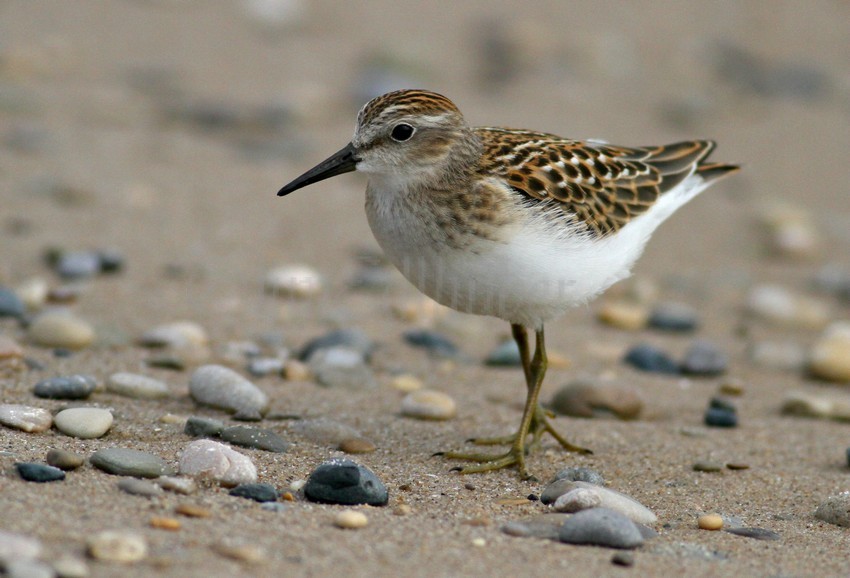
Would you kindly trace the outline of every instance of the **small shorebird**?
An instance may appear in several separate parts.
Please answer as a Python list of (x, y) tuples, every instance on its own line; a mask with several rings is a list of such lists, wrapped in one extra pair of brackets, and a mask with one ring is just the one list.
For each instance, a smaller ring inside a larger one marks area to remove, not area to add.
[[(425, 90), (398, 90), (373, 99), (360, 110), (353, 139), (346, 147), (279, 190), (279, 197), (327, 178), (355, 170), (367, 174), (366, 213), (373, 233), (388, 258), (419, 290), (442, 304), (462, 312), (499, 317), (509, 322), (520, 353), (527, 389), (526, 404), (518, 431), (508, 437), (471, 440), (479, 444), (510, 444), (506, 454), (444, 452), (443, 456), (476, 463), (455, 469), (464, 474), (516, 466), (524, 479), (529, 478), (524, 456), (547, 432), (567, 450), (584, 453), (590, 451), (570, 443), (555, 430), (537, 400), (547, 367), (543, 324), (588, 301), (627, 275), (657, 226), (709, 185), (738, 170), (738, 166), (705, 162), (715, 143), (701, 140), (646, 147), (621, 147), (597, 141), (569, 140), (550, 134), (504, 128), (470, 127), (456, 106), (444, 96)], [(528, 329), (537, 333), (534, 354), (529, 350)]]

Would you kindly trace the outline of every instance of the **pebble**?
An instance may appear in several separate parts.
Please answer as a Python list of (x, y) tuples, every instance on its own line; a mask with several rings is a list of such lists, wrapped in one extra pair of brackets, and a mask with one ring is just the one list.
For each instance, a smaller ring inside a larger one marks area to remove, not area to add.
[(272, 502), (277, 500), (279, 494), (276, 488), (270, 484), (262, 483), (248, 483), (237, 485), (228, 492), (230, 496), (240, 497), (260, 502)]
[(552, 482), (560, 480), (575, 481), (579, 481), (601, 486), (605, 485), (604, 479), (602, 475), (596, 471), (585, 467), (571, 467), (560, 469), (555, 475)]
[(44, 305), (47, 299), (49, 288), (48, 282), (44, 279), (40, 278), (33, 278), (25, 281), (16, 288), (16, 293), (25, 306), (26, 310), (35, 311), (40, 310)]
[(56, 574), (53, 567), (45, 562), (34, 560), (12, 560), (5, 565), (3, 576), (7, 578), (55, 578)]
[(189, 388), (191, 396), (196, 402), (232, 412), (235, 419), (260, 420), (268, 408), (269, 398), (265, 393), (252, 383), (234, 371), (226, 367), (218, 365), (204, 365), (195, 370), (190, 379)]
[(322, 278), (314, 269), (305, 265), (288, 265), (275, 268), (267, 273), (264, 282), (265, 291), (270, 294), (281, 297), (290, 298), (311, 298), (322, 292)]
[(82, 439), (92, 439), (101, 437), (107, 433), (113, 424), (113, 416), (110, 410), (90, 407), (79, 407), (62, 410), (54, 417), (54, 425), (61, 432), (69, 436)]
[(213, 418), (191, 416), (186, 421), (184, 428), (184, 433), (193, 437), (217, 437), (223, 430), (225, 426), (224, 422)]
[(791, 292), (783, 287), (775, 285), (763, 285), (753, 288), (747, 298), (747, 309), (756, 318), (783, 326), (815, 329), (823, 327), (830, 320), (830, 312), (828, 307), (821, 301)]
[(808, 211), (803, 208), (782, 203), (777, 203), (762, 209), (760, 216), (767, 231), (771, 251), (779, 256), (799, 259), (816, 256), (819, 251), (821, 243), (817, 230)]
[(92, 344), (96, 337), (95, 331), (90, 324), (69, 312), (58, 310), (51, 310), (38, 315), (32, 322), (28, 328), (28, 338), (35, 344), (40, 346), (76, 350), (84, 348)]
[(357, 437), (355, 438), (346, 438), (340, 442), (338, 448), (342, 451), (348, 454), (362, 454), (374, 452), (377, 449), (374, 443), (367, 439)]
[(386, 487), (369, 469), (350, 460), (344, 459), (333, 459), (318, 466), (310, 475), (303, 489), (305, 495), (310, 501), (348, 505), (367, 504), (374, 506), (385, 506), (388, 502), (388, 492)]
[(521, 359), (518, 346), (514, 339), (505, 341), (490, 352), (485, 360), (485, 364), (489, 366), (508, 367), (521, 366)]
[(706, 426), (728, 428), (733, 428), (738, 426), (738, 418), (736, 412), (723, 408), (709, 407), (704, 414), (704, 422)]
[(714, 343), (704, 340), (698, 340), (693, 343), (687, 351), (681, 364), (681, 371), (683, 374), (696, 376), (716, 376), (725, 373), (728, 367), (728, 359), (724, 352), (719, 349)]
[(127, 397), (139, 399), (158, 399), (170, 396), (170, 391), (167, 385), (161, 381), (147, 376), (125, 372), (120, 372), (110, 375), (106, 382), (106, 391), (108, 392)]
[(264, 562), (268, 556), (265, 549), (260, 546), (253, 544), (242, 544), (238, 545), (222, 544), (216, 544), (213, 548), (217, 553), (227, 558), (251, 564), (258, 564)]
[(45, 461), (50, 465), (67, 471), (76, 469), (82, 466), (85, 461), (84, 457), (68, 450), (54, 448), (47, 452)]
[(652, 310), (649, 317), (648, 324), (651, 328), (663, 331), (682, 333), (693, 332), (699, 327), (699, 320), (697, 312), (691, 306), (679, 303), (668, 302), (656, 305)]
[(357, 529), (362, 528), (368, 525), (368, 517), (362, 512), (348, 509), (338, 512), (335, 516), (333, 522), (335, 526), (345, 529)]
[(519, 537), (528, 537), (552, 540), (558, 540), (559, 529), (564, 522), (569, 516), (565, 514), (557, 513), (547, 513), (516, 521), (511, 521), (501, 527), (501, 531), (507, 535)]
[(759, 540), (770, 541), (777, 540), (781, 537), (779, 534), (771, 530), (755, 527), (740, 527), (738, 528), (732, 528), (726, 529), (726, 532), (736, 535), (747, 537)]
[(45, 431), (50, 428), (53, 422), (53, 417), (49, 410), (29, 406), (13, 404), (0, 404), (0, 424), (29, 433), (37, 433)]
[(55, 574), (60, 578), (87, 578), (90, 574), (90, 570), (86, 561), (72, 554), (59, 555), (61, 556), (51, 563)]
[(388, 289), (397, 278), (397, 273), (393, 270), (385, 266), (368, 266), (364, 265), (359, 268), (349, 282), (349, 287), (355, 290), (368, 291), (382, 291)]
[(56, 481), (60, 481), (65, 479), (65, 472), (58, 468), (48, 465), (37, 463), (20, 462), (15, 464), (16, 469), (21, 478), (27, 481), (42, 483)]
[(630, 349), (625, 356), (624, 361), (635, 368), (643, 371), (667, 374), (678, 374), (680, 371), (679, 365), (665, 352), (654, 346), (647, 344), (640, 344)]
[(41, 556), (43, 548), (41, 541), (39, 539), (15, 533), (0, 529), (0, 566), (13, 560), (32, 560)]
[(554, 501), (553, 508), (559, 512), (575, 512), (600, 507), (615, 511), (627, 517), (633, 521), (643, 524), (654, 524), (657, 520), (657, 516), (650, 510), (633, 498), (629, 496), (605, 487), (585, 482), (570, 482), (569, 490), (562, 494)]
[(814, 516), (819, 519), (828, 523), (844, 527), (850, 527), (850, 492), (846, 491), (839, 494), (831, 496), (819, 505), (815, 511)]
[(125, 478), (118, 482), (117, 487), (121, 490), (129, 494), (147, 497), (156, 497), (164, 494), (164, 489), (160, 486), (154, 483), (145, 480), (134, 478)]
[(280, 374), (284, 369), (286, 360), (275, 357), (258, 357), (250, 360), (246, 367), (247, 372), (256, 377), (261, 377), (274, 374)]
[(645, 328), (649, 318), (649, 311), (644, 305), (626, 301), (609, 301), (602, 305), (597, 314), (597, 319), (601, 322), (612, 327), (628, 330), (635, 331)]
[(192, 504), (178, 504), (175, 508), (175, 512), (186, 517), (201, 518), (208, 518), (212, 516), (212, 511), (204, 507)]
[(631, 387), (612, 384), (595, 384), (578, 381), (567, 385), (558, 390), (550, 402), (550, 408), (558, 414), (589, 418), (604, 416), (614, 416), (623, 420), (635, 419), (640, 415), (644, 407), (644, 402), (636, 389)]
[(97, 382), (94, 377), (87, 375), (76, 374), (67, 376), (59, 376), (46, 379), (39, 382), (33, 387), (33, 392), (36, 397), (52, 399), (79, 400), (88, 398), (97, 388)]
[(790, 341), (782, 342), (769, 342), (763, 341), (753, 344), (749, 351), (749, 356), (755, 365), (767, 368), (784, 371), (802, 371), (808, 363), (808, 355), (805, 349), (798, 344)]
[(166, 347), (179, 349), (189, 347), (203, 347), (207, 345), (209, 340), (206, 332), (203, 327), (192, 321), (178, 321), (157, 326), (145, 332), (139, 339), (139, 343), (146, 347)]
[(643, 544), (644, 539), (634, 522), (622, 514), (606, 508), (595, 508), (578, 512), (566, 520), (559, 530), (559, 541), (572, 544), (589, 545), (626, 549), (633, 549)]
[(629, 552), (617, 552), (612, 556), (611, 561), (613, 564), (624, 567), (629, 567), (633, 566), (635, 562), (635, 558), (633, 553)]
[(289, 444), (275, 432), (268, 429), (254, 428), (242, 426), (225, 427), (220, 434), (220, 438), (224, 441), (238, 446), (278, 453), (285, 453), (289, 448)]
[(153, 481), (165, 490), (184, 495), (188, 495), (194, 493), (197, 489), (197, 485), (192, 478), (183, 478), (171, 476), (160, 476)]
[(731, 396), (742, 396), (745, 392), (745, 385), (742, 381), (733, 378), (721, 383), (718, 389), (719, 393)]
[(699, 517), (697, 522), (700, 529), (714, 531), (722, 529), (723, 525), (723, 520), (721, 516), (716, 514), (707, 514)]
[(100, 256), (96, 252), (90, 251), (69, 251), (61, 253), (54, 264), (54, 269), (62, 278), (69, 279), (82, 279), (92, 277), (101, 272)]
[(288, 381), (303, 382), (311, 380), (313, 376), (307, 364), (295, 359), (290, 359), (285, 362), (282, 372), (283, 378)]
[(390, 385), (397, 390), (402, 392), (409, 393), (423, 388), (424, 385), (421, 379), (411, 374), (401, 374), (394, 377)]
[(0, 363), (10, 361), (14, 363), (19, 361), (24, 357), (24, 352), (20, 345), (13, 339), (5, 335), (0, 335)]
[(810, 374), (820, 379), (841, 383), (850, 382), (850, 322), (835, 322), (829, 326), (821, 337), (814, 343), (809, 354), (808, 367)]
[(409, 344), (415, 347), (423, 348), (431, 355), (437, 357), (454, 358), (459, 356), (460, 352), (459, 348), (448, 338), (437, 332), (425, 329), (417, 329), (405, 332), (403, 335), (404, 340)]
[(221, 443), (209, 440), (196, 440), (186, 446), (180, 456), (179, 463), (179, 470), (180, 474), (196, 477), (210, 478), (226, 486), (234, 486), (244, 483), (254, 483), (257, 479), (257, 470), (250, 458)]
[(309, 361), (312, 356), (318, 351), (325, 349), (336, 347), (344, 347), (348, 349), (352, 349), (359, 352), (364, 360), (368, 360), (375, 346), (372, 340), (362, 331), (358, 329), (341, 329), (336, 330), (314, 339), (305, 344), (298, 354), (298, 358), (302, 361)]
[(182, 526), (181, 522), (176, 518), (161, 516), (150, 517), (149, 524), (152, 528), (170, 531), (179, 531)]
[(696, 461), (692, 466), (693, 471), (712, 473), (721, 471), (723, 469), (723, 465), (721, 463), (713, 461), (706, 460), (704, 461)]
[(455, 401), (447, 394), (438, 391), (426, 389), (421, 389), (410, 393), (405, 396), (401, 403), (401, 414), (408, 417), (426, 420), (449, 420), (456, 416), (457, 410)]
[(90, 556), (96, 559), (111, 562), (131, 563), (138, 562), (146, 558), (148, 553), (148, 546), (145, 537), (132, 531), (102, 531), (87, 538), (87, 550)]
[(315, 443), (332, 446), (337, 446), (347, 439), (361, 438), (361, 433), (349, 426), (327, 418), (316, 418), (296, 421), (290, 427), (290, 431)]
[(311, 371), (320, 385), (327, 387), (357, 390), (374, 388), (378, 385), (372, 369), (367, 365), (360, 351), (343, 346), (335, 346), (318, 350), (311, 355), (308, 363)]
[(4, 286), (0, 286), (0, 318), (9, 317), (15, 318), (20, 320), (24, 319), (26, 312), (26, 307), (23, 301), (16, 292)]
[(173, 470), (161, 457), (135, 449), (114, 447), (97, 450), (89, 459), (90, 463), (99, 469), (113, 475), (130, 476), (138, 478), (156, 478), (163, 475), (173, 475)]
[(844, 393), (830, 392), (823, 393), (800, 390), (786, 393), (781, 406), (781, 412), (786, 415), (831, 419), (850, 420), (850, 396)]

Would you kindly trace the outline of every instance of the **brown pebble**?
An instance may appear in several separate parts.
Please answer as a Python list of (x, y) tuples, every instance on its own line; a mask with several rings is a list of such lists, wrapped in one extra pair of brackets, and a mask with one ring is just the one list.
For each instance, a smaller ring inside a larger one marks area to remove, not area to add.
[(175, 518), (159, 516), (155, 516), (149, 519), (149, 525), (154, 528), (172, 531), (177, 531), (181, 529), (181, 524), (179, 520)]
[(411, 485), (407, 483), (406, 483), (399, 485), (398, 489), (401, 491), (411, 491), (412, 489)]
[(607, 325), (618, 328), (628, 330), (636, 330), (643, 329), (647, 324), (649, 317), (649, 309), (641, 305), (628, 302), (607, 302), (602, 305), (598, 312), (597, 317), (599, 321)]
[(701, 529), (713, 531), (720, 530), (723, 526), (723, 521), (721, 516), (716, 514), (709, 514), (698, 517), (698, 527)]
[(611, 562), (616, 565), (626, 567), (630, 567), (634, 565), (635, 561), (634, 555), (630, 552), (616, 552), (612, 557)]
[(212, 516), (212, 511), (204, 507), (192, 504), (178, 504), (175, 508), (175, 512), (188, 517), (207, 518)]
[(581, 417), (592, 418), (601, 413), (606, 414), (612, 414), (620, 419), (626, 420), (638, 418), (643, 409), (644, 403), (639, 393), (635, 388), (613, 384), (596, 384), (577, 381), (563, 387), (554, 395), (550, 405), (552, 410), (560, 414)]
[(66, 450), (54, 448), (48, 451), (45, 460), (47, 464), (67, 471), (75, 469), (83, 465), (85, 459), (81, 456)]
[(347, 509), (349, 510), (343, 510), (337, 513), (334, 519), (334, 525), (340, 528), (347, 529), (359, 529), (368, 525), (368, 518), (363, 512)]
[(267, 557), (265, 550), (258, 546), (247, 544), (239, 545), (218, 544), (212, 547), (217, 553), (225, 557), (244, 562), (255, 564), (265, 561)]
[(281, 493), (280, 498), (281, 500), (286, 501), (292, 502), (296, 501), (296, 500), (295, 496), (290, 492), (288, 491)]
[(339, 443), (339, 449), (344, 452), (350, 454), (362, 454), (374, 452), (377, 448), (372, 442), (364, 438), (346, 438)]
[(726, 395), (734, 396), (738, 396), (743, 395), (744, 391), (744, 385), (742, 381), (736, 380), (728, 380), (720, 385), (719, 389), (719, 393)]
[(464, 488), (470, 491), (474, 491), (476, 490), (476, 486), (474, 484), (470, 483), (466, 483), (465, 485), (464, 483)]
[(411, 514), (413, 510), (409, 505), (405, 504), (400, 504), (393, 509), (392, 513), (397, 516), (405, 516)]
[(304, 382), (311, 380), (311, 372), (308, 366), (304, 363), (298, 360), (290, 359), (285, 363), (282, 373), (283, 378), (288, 381)]
[(479, 516), (477, 517), (468, 519), (461, 521), (465, 525), (476, 527), (485, 527), (491, 525), (492, 521), (489, 517), (485, 516)]
[(722, 469), (722, 465), (720, 463), (709, 461), (698, 461), (691, 466), (694, 471), (705, 472), (718, 472)]
[(731, 462), (726, 464), (726, 467), (730, 470), (745, 470), (750, 468), (749, 464), (736, 462)]

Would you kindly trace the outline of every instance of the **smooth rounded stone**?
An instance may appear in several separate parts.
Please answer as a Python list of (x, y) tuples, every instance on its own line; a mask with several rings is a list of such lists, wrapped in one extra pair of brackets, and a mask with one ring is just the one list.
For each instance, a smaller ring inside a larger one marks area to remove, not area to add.
[(311, 380), (313, 376), (307, 364), (301, 361), (294, 359), (288, 359), (284, 365), (282, 372), (283, 378), (288, 381), (305, 382)]
[(26, 310), (33, 311), (40, 310), (46, 302), (49, 291), (49, 284), (45, 279), (39, 278), (31, 278), (18, 285), (15, 292), (25, 306)]
[(601, 486), (605, 485), (603, 476), (594, 470), (584, 467), (567, 467), (558, 471), (553, 478), (552, 482), (560, 480), (575, 481), (579, 481)]
[(723, 525), (723, 520), (721, 516), (716, 514), (707, 514), (699, 517), (697, 521), (699, 528), (704, 530), (715, 531), (722, 529)]
[(183, 478), (171, 476), (161, 476), (153, 480), (156, 484), (165, 490), (168, 491), (184, 495), (188, 495), (194, 493), (197, 489), (197, 485), (192, 478)]
[(85, 461), (84, 457), (73, 452), (62, 449), (55, 448), (48, 451), (45, 460), (48, 464), (57, 468), (68, 471), (76, 469), (82, 466)]
[(322, 292), (322, 277), (312, 268), (305, 265), (288, 265), (272, 269), (265, 275), (264, 286), (266, 292), (276, 296), (288, 298), (311, 298)]
[(250, 458), (223, 444), (209, 440), (196, 440), (186, 446), (180, 456), (179, 463), (179, 474), (212, 479), (226, 486), (234, 486), (245, 483), (254, 483), (257, 479), (257, 470)]
[(34, 560), (13, 560), (5, 564), (3, 577), (8, 578), (55, 578), (56, 574), (51, 566), (45, 562)]
[(404, 340), (409, 344), (415, 347), (423, 348), (430, 354), (437, 357), (444, 357), (451, 358), (458, 357), (460, 353), (459, 348), (450, 340), (441, 334), (431, 330), (424, 329), (408, 330), (403, 335)]
[(850, 382), (850, 322), (837, 322), (830, 325), (812, 347), (809, 354), (808, 367), (810, 374), (820, 379), (841, 383)]
[(367, 364), (359, 351), (341, 346), (320, 349), (312, 354), (308, 363), (311, 370), (319, 384), (326, 387), (357, 390), (362, 389), (369, 389), (377, 387), (377, 382), (373, 371)]
[(101, 262), (99, 254), (93, 251), (70, 251), (60, 254), (54, 265), (54, 269), (62, 278), (69, 279), (81, 279), (91, 277), (97, 275), (101, 270)]
[(247, 365), (246, 369), (252, 376), (259, 377), (275, 374), (279, 374), (283, 371), (285, 364), (285, 360), (275, 357), (259, 357), (250, 360)]
[(569, 515), (557, 513), (547, 513), (520, 520), (509, 522), (501, 527), (501, 531), (509, 536), (539, 538), (553, 540), (558, 540), (559, 531), (561, 526)]
[(290, 426), (289, 431), (305, 438), (315, 443), (334, 446), (338, 446), (341, 442), (347, 439), (353, 439), (361, 437), (361, 433), (349, 426), (327, 418), (317, 418), (295, 421)]
[(393, 270), (385, 266), (361, 266), (355, 273), (349, 283), (349, 287), (355, 290), (366, 291), (380, 291), (385, 290), (392, 286), (397, 278), (397, 273)]
[(643, 544), (644, 539), (640, 531), (632, 520), (620, 513), (606, 508), (594, 508), (578, 512), (566, 520), (559, 530), (559, 540), (565, 543), (600, 546), (613, 548), (632, 549)]
[(350, 454), (362, 454), (374, 452), (377, 448), (374, 443), (367, 439), (358, 437), (356, 438), (346, 438), (340, 442), (338, 448), (345, 453)]
[(125, 372), (120, 372), (110, 375), (106, 382), (106, 391), (108, 392), (127, 397), (139, 399), (158, 399), (170, 396), (170, 391), (167, 385), (162, 381), (142, 375)]
[(721, 383), (718, 389), (719, 393), (730, 396), (742, 396), (745, 392), (745, 383), (738, 379), (732, 378)]
[(303, 346), (298, 355), (298, 359), (302, 361), (309, 361), (312, 356), (318, 351), (325, 349), (336, 347), (344, 347), (358, 351), (363, 359), (368, 360), (375, 346), (374, 342), (362, 331), (358, 329), (339, 329), (331, 332), (311, 340)]
[(692, 470), (700, 472), (712, 473), (721, 471), (724, 465), (718, 462), (707, 460), (696, 461), (692, 466)]
[(333, 522), (335, 526), (344, 529), (359, 529), (368, 525), (368, 517), (362, 512), (355, 510), (342, 510), (335, 515)]
[(521, 359), (519, 349), (517, 343), (513, 340), (506, 340), (489, 353), (484, 363), (489, 366), (506, 367), (521, 366)]
[(186, 421), (184, 428), (184, 433), (193, 437), (216, 437), (222, 432), (225, 426), (223, 421), (212, 418), (195, 416), (191, 416)]
[(42, 432), (50, 428), (53, 423), (53, 415), (46, 409), (14, 404), (2, 404), (0, 407), (0, 424), (10, 428), (21, 430), (30, 433), (37, 433)]
[(10, 317), (18, 319), (23, 319), (26, 313), (26, 307), (23, 301), (16, 292), (4, 286), (0, 286), (0, 318), (6, 317)]
[(99, 469), (113, 475), (130, 476), (138, 478), (156, 478), (160, 476), (173, 474), (173, 469), (159, 456), (138, 450), (127, 448), (107, 448), (96, 451), (89, 459), (90, 463)]
[(90, 574), (90, 569), (86, 561), (72, 554), (64, 554), (52, 562), (52, 567), (56, 575), (60, 578), (88, 578)]
[(164, 489), (157, 484), (144, 480), (136, 478), (125, 478), (118, 482), (117, 487), (121, 490), (129, 494), (147, 497), (156, 497), (164, 494)]
[(589, 418), (604, 416), (614, 416), (623, 420), (635, 419), (640, 415), (644, 407), (644, 403), (638, 391), (631, 387), (613, 384), (595, 384), (583, 382), (574, 382), (563, 387), (554, 395), (549, 405), (557, 414)]
[(237, 544), (221, 543), (213, 546), (213, 550), (224, 557), (249, 564), (260, 564), (265, 562), (268, 558), (268, 554), (264, 548), (255, 544)]
[(350, 460), (344, 459), (333, 459), (320, 465), (310, 474), (304, 487), (304, 494), (309, 500), (317, 502), (350, 505), (366, 504), (374, 506), (385, 506), (388, 502), (388, 492), (386, 487), (371, 470)]
[(390, 384), (393, 388), (402, 392), (409, 393), (423, 388), (424, 385), (421, 379), (420, 379), (414, 375), (405, 373), (395, 376)]
[(82, 439), (92, 439), (101, 437), (107, 433), (113, 424), (113, 417), (112, 412), (106, 409), (87, 407), (80, 407), (61, 410), (54, 418), (54, 425), (62, 433), (69, 436)]
[(831, 496), (819, 505), (814, 513), (815, 517), (825, 522), (844, 527), (850, 527), (850, 492), (845, 491), (839, 494)]
[(401, 414), (408, 417), (426, 420), (448, 420), (454, 418), (457, 412), (456, 402), (447, 394), (438, 391), (426, 389), (421, 389), (410, 393), (405, 396), (401, 403)]
[(263, 483), (248, 483), (238, 485), (229, 491), (229, 495), (249, 499), (258, 502), (273, 502), (278, 499), (279, 493), (275, 487), (269, 484)]
[(87, 552), (94, 559), (111, 562), (131, 563), (138, 562), (146, 558), (148, 553), (147, 541), (143, 535), (128, 531), (112, 530), (100, 532), (91, 536), (87, 540)]
[(191, 396), (196, 402), (232, 412), (235, 419), (261, 419), (268, 409), (269, 399), (265, 393), (252, 383), (234, 371), (226, 367), (218, 365), (204, 365), (195, 370), (190, 379), (189, 388)]
[(238, 446), (278, 453), (283, 453), (288, 450), (290, 444), (275, 432), (268, 429), (245, 427), (247, 426), (234, 426), (225, 428), (219, 433), (221, 440)]
[(633, 566), (635, 562), (635, 558), (633, 553), (629, 552), (622, 552), (622, 551), (614, 554), (611, 559), (612, 564), (619, 566), (625, 567), (629, 567)]
[(33, 482), (42, 483), (56, 481), (60, 481), (65, 479), (65, 472), (58, 468), (48, 465), (37, 463), (20, 462), (15, 464), (15, 468), (22, 479)]
[(829, 307), (821, 301), (805, 296), (794, 293), (783, 287), (775, 285), (762, 285), (753, 288), (747, 298), (747, 309), (756, 318), (776, 324), (785, 326), (815, 329), (822, 327), (831, 319)]
[(679, 374), (680, 370), (679, 366), (667, 353), (652, 345), (646, 344), (640, 344), (631, 348), (625, 356), (624, 361), (635, 368), (643, 371), (666, 374)]
[(632, 331), (636, 331), (646, 327), (649, 317), (649, 310), (642, 304), (625, 301), (610, 301), (602, 304), (597, 314), (597, 319), (601, 322), (609, 326)]
[(649, 317), (648, 324), (651, 328), (663, 331), (685, 333), (695, 331), (699, 325), (699, 320), (697, 312), (691, 307), (685, 304), (671, 302), (667, 302), (656, 305), (652, 310)]
[(761, 367), (785, 371), (801, 371), (808, 362), (808, 355), (805, 349), (800, 345), (791, 341), (782, 342), (762, 341), (752, 345), (749, 350), (749, 356), (753, 363)]
[(850, 395), (834, 392), (813, 392), (800, 390), (787, 393), (782, 403), (781, 412), (786, 415), (845, 420), (850, 420)]
[(736, 528), (729, 528), (725, 530), (728, 533), (740, 536), (766, 541), (772, 541), (780, 539), (780, 535), (774, 531), (762, 528), (754, 527), (740, 527)]
[(34, 395), (41, 398), (73, 400), (79, 400), (88, 398), (97, 388), (97, 381), (93, 376), (76, 374), (67, 376), (59, 376), (46, 379), (39, 382), (34, 386), (33, 391)]
[(632, 521), (643, 524), (654, 524), (657, 520), (656, 515), (650, 510), (631, 497), (611, 489), (585, 482), (571, 482), (571, 488), (555, 500), (553, 507), (558, 512), (575, 512), (600, 507), (610, 509), (628, 517)]
[(728, 367), (728, 359), (725, 353), (718, 348), (714, 343), (703, 340), (699, 340), (694, 342), (686, 352), (680, 367), (682, 373), (687, 375), (700, 376), (716, 376), (725, 373)]
[(206, 331), (199, 324), (189, 321), (178, 321), (157, 326), (145, 332), (139, 339), (140, 344), (147, 347), (168, 347), (172, 348), (203, 347), (207, 345), (209, 340)]
[(733, 428), (738, 426), (738, 418), (736, 413), (723, 408), (709, 407), (704, 414), (704, 423), (706, 426), (727, 428)]
[(55, 310), (42, 313), (35, 318), (28, 328), (27, 334), (30, 341), (39, 346), (76, 350), (84, 348), (92, 344), (96, 336), (95, 331), (89, 323), (66, 311)]
[(32, 560), (41, 556), (43, 548), (41, 541), (39, 539), (15, 533), (0, 529), (0, 566), (15, 560)]

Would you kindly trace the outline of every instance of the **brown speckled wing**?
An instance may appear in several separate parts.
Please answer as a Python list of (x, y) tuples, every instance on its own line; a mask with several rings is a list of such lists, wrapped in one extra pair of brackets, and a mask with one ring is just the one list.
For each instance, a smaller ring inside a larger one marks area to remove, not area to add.
[[(564, 211), (584, 223), (591, 234), (599, 237), (615, 232), (651, 207), (661, 195), (672, 189), (701, 167), (719, 167), (718, 175), (736, 169), (727, 165), (700, 165), (715, 146), (712, 141), (690, 141), (661, 146), (631, 148), (584, 141), (566, 140), (550, 134), (499, 128), (476, 128), (476, 132), (484, 146), (484, 159), (489, 159), (489, 166), (481, 166), (481, 174), (496, 174), (504, 179), (510, 187), (529, 198), (541, 200), (555, 200), (562, 204)], [(705, 175), (715, 176), (712, 170)]]

